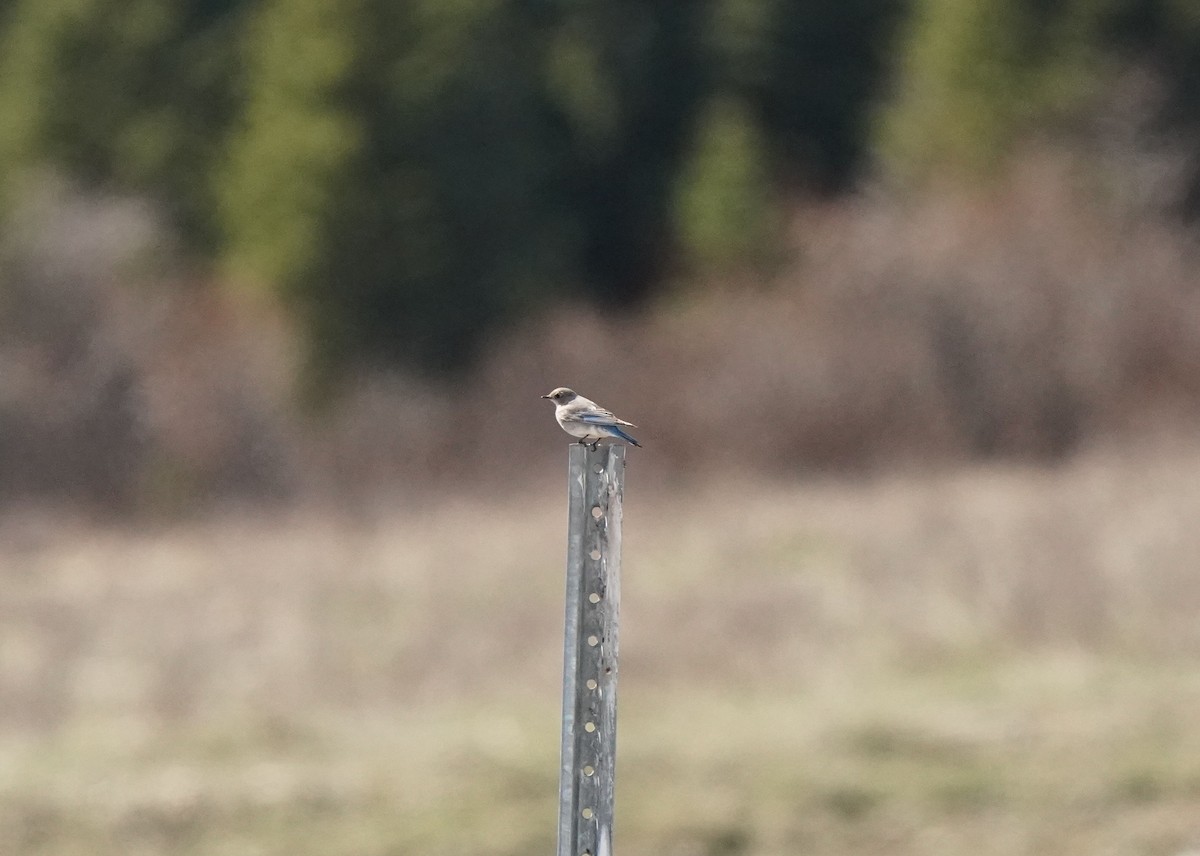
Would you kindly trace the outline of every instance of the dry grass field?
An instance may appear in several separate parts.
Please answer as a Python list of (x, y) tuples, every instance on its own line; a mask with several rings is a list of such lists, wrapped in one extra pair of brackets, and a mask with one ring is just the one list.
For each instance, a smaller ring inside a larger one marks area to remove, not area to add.
[[(1092, 449), (1054, 468), (995, 465), (803, 483), (649, 483), (631, 459), (626, 504), (617, 848), (623, 856), (780, 856), (801, 854), (1181, 856), (1200, 846), (1200, 447), (1160, 443), (1136, 449)], [(565, 493), (555, 470), (545, 492), (392, 505), (373, 514), (297, 510), (270, 516), (248, 509), (155, 528), (119, 529), (14, 511), (0, 523), (0, 853), (24, 856), (380, 856), (551, 853), (555, 829)]]

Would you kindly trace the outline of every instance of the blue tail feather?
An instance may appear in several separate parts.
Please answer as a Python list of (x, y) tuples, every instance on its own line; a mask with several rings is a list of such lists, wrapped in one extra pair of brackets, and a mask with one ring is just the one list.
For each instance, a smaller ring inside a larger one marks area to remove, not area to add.
[(625, 432), (620, 427), (614, 426), (607, 426), (609, 431), (636, 447), (641, 447), (641, 444), (634, 438)]

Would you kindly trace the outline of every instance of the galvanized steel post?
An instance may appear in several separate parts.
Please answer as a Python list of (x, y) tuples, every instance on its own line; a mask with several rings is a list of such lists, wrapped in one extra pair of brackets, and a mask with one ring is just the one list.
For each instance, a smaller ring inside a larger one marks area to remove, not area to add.
[(603, 445), (594, 450), (582, 445), (571, 445), (569, 459), (569, 509), (559, 827), (557, 856), (611, 856), (616, 742), (616, 712), (622, 499), (626, 448), (621, 445)]

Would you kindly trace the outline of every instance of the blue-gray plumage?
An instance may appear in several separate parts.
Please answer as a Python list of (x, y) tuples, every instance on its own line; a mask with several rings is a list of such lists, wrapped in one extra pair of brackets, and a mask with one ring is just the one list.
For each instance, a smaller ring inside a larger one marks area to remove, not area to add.
[(602, 439), (613, 438), (641, 447), (640, 443), (626, 432), (623, 427), (638, 427), (632, 423), (617, 418), (614, 414), (568, 388), (560, 387), (541, 397), (556, 403), (555, 417), (564, 431), (578, 439), (579, 444), (590, 444), (594, 450)]

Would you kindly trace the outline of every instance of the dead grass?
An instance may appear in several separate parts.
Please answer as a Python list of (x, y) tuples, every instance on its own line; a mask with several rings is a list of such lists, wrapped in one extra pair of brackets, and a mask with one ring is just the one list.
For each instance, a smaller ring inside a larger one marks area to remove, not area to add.
[[(632, 462), (626, 508), (618, 843), (627, 854), (982, 854), (1180, 853), (1200, 843), (1200, 752), (1198, 647), (1200, 448), (1159, 444), (1093, 450), (1055, 468), (999, 466), (788, 484), (660, 481)], [(555, 822), (563, 532), (562, 497), (554, 491), (457, 500), (351, 518), (312, 510), (271, 516), (232, 513), (188, 524), (122, 530), (10, 513), (0, 528), (0, 851), (41, 856), (132, 854), (521, 854), (551, 851)]]

